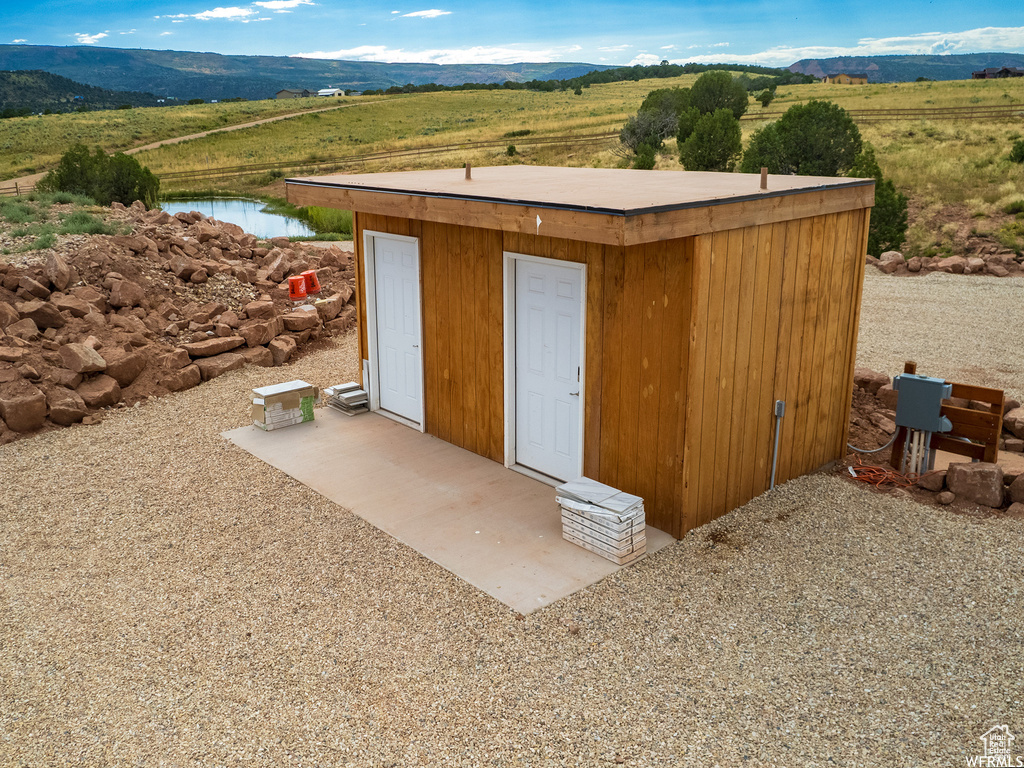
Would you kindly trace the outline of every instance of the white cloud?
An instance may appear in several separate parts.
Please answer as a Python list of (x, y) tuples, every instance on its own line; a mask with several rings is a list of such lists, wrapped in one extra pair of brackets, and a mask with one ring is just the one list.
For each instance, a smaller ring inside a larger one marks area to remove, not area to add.
[(100, 40), (109, 36), (109, 32), (103, 32), (91, 35), (83, 33), (75, 33), (74, 36), (77, 43), (85, 45), (91, 45), (96, 43)]
[[(792, 47), (778, 46), (751, 54), (729, 54), (728, 61), (732, 63), (755, 63), (765, 65), (787, 66), (799, 60), (851, 56), (939, 54), (991, 51), (1024, 51), (1024, 27), (986, 27), (958, 32), (931, 32), (902, 36), (882, 38), (862, 38), (854, 46), (818, 46)], [(720, 55), (704, 55), (688, 59), (695, 62), (712, 62), (722, 60)]]
[(138, 31), (136, 29), (132, 29), (127, 31), (123, 31), (118, 34), (122, 35), (127, 35), (134, 34)]
[(521, 62), (547, 62), (561, 60), (565, 54), (565, 49), (531, 50), (507, 47), (487, 47), (479, 46), (462, 49), (445, 49), (412, 51), (367, 45), (354, 48), (328, 52), (321, 51), (293, 54), (299, 58), (332, 59), (397, 63), (474, 64), (507, 64)]
[(301, 5), (315, 5), (311, 0), (266, 0), (264, 1), (257, 1), (252, 4), (270, 10), (280, 12), (286, 12)]
[(27, 39), (15, 39), (11, 41), (14, 44), (24, 43), (27, 42)]
[(677, 49), (675, 45), (664, 45), (666, 46), (661, 46), (660, 50), (673, 50)]
[(205, 11), (192, 15), (192, 17), (200, 20), (221, 19), (241, 19), (255, 14), (256, 10), (237, 7), (219, 7)]
[(173, 34), (171, 31), (163, 31), (165, 32), (161, 32), (159, 36), (169, 36)]
[(619, 44), (621, 45), (599, 47), (597, 50), (604, 52), (618, 52), (626, 50), (632, 47), (631, 45), (627, 44)]
[(582, 50), (582, 46), (578, 45), (573, 45), (566, 49), (567, 54), (568, 53), (574, 53), (579, 51)]
[(718, 43), (712, 44), (708, 47), (716, 48), (721, 47), (729, 47), (731, 43), (727, 42), (722, 42)]
[(402, 14), (402, 18), (435, 18), (446, 15), (451, 15), (452, 12), (435, 9), (431, 9), (429, 10), (425, 10)]
[(659, 64), (663, 58), (653, 54), (642, 53), (635, 56), (626, 66), (643, 65), (654, 65)]

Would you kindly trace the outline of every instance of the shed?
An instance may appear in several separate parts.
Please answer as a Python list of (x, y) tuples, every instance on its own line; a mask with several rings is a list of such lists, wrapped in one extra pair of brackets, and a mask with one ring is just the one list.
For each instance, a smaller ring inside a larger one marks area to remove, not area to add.
[(875, 184), (869, 179), (769, 176), (762, 190), (759, 175), (673, 171), (508, 166), (472, 169), (472, 179), (461, 169), (295, 178), (286, 181), (290, 203), (354, 210), (360, 350), (372, 408), (449, 442), (551, 483), (584, 475), (645, 498), (648, 523), (677, 537), (745, 503), (770, 487), (777, 400), (785, 403), (778, 450), (777, 483), (804, 474), (845, 455), (868, 225)]

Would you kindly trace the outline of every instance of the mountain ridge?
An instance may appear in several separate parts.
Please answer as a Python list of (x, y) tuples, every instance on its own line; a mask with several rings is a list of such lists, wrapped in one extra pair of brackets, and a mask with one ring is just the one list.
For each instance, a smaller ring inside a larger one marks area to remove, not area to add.
[(789, 66), (790, 71), (822, 77), (826, 74), (851, 73), (866, 73), (870, 83), (907, 82), (923, 77), (934, 80), (948, 80), (971, 79), (973, 72), (988, 68), (1015, 67), (1024, 69), (1024, 54), (997, 52), (986, 53), (913, 55), (856, 56), (809, 59), (803, 59)]

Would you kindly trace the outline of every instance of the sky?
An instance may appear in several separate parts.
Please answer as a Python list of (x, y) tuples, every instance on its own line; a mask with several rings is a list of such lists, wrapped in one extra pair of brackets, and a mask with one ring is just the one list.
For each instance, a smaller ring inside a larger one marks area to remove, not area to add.
[(411, 5), (378, 0), (222, 0), (223, 4), (201, 0), (88, 0), (57, 2), (0, 0), (0, 43), (159, 49), (250, 55), (296, 56), (387, 62), (469, 63), (574, 62), (613, 65), (700, 62), (787, 66), (801, 59), (861, 55), (967, 53), (997, 51), (1024, 53), (1024, 2), (1020, 0), (834, 0), (830, 2), (747, 0), (681, 0), (560, 2), (556, 0), (427, 0)]

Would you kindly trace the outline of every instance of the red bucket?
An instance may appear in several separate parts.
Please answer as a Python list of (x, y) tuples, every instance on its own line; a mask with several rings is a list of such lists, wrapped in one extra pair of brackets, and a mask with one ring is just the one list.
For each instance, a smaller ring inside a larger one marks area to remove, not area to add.
[(306, 281), (305, 277), (301, 275), (288, 277), (289, 295), (290, 300), (294, 302), (299, 302), (307, 299)]
[(321, 287), (315, 270), (307, 270), (301, 273), (301, 275), (305, 281), (305, 291), (307, 295), (314, 295), (321, 292)]

